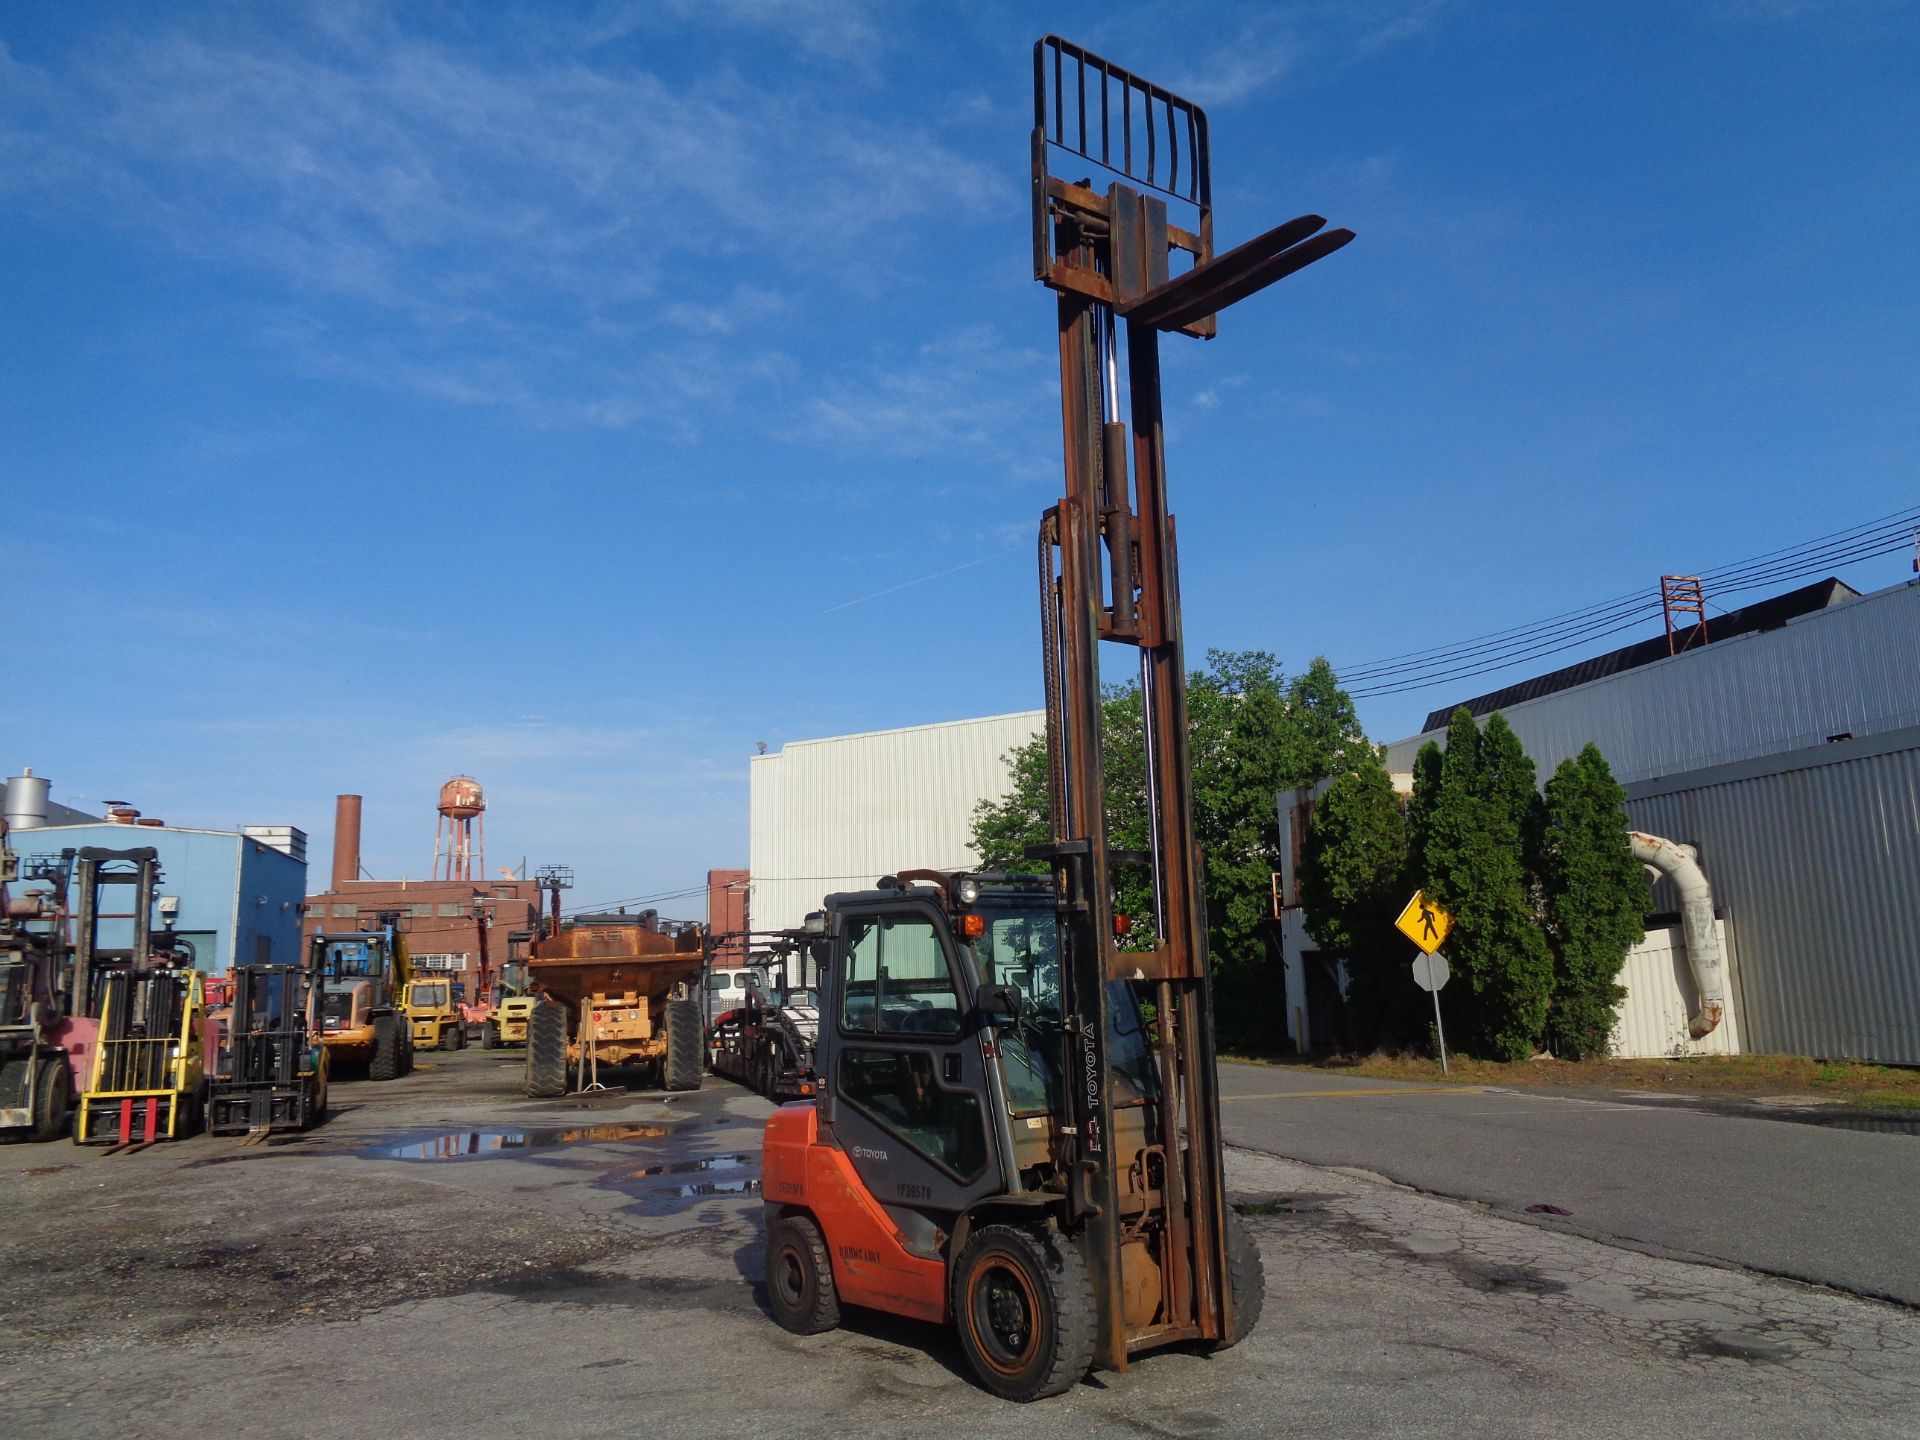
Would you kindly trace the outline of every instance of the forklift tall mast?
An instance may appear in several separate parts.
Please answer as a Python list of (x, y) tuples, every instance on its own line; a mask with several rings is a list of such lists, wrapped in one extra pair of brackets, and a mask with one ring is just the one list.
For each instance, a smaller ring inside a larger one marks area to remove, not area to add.
[[(1207, 118), (1198, 106), (1052, 35), (1035, 44), (1032, 178), (1035, 276), (1057, 292), (1066, 494), (1043, 518), (1039, 554), (1053, 839), (1037, 856), (1051, 862), (1062, 909), (1065, 1073), (1073, 1078), (1066, 1150), (1070, 1220), (1084, 1229), (1099, 1328), (1093, 1363), (1123, 1371), (1128, 1351), (1181, 1339), (1217, 1340), (1236, 1335), (1226, 1268), (1226, 1222), (1201, 855), (1193, 837), (1186, 687), (1173, 519), (1167, 503), (1158, 344), (1162, 329), (1211, 339), (1219, 310), (1339, 248), (1354, 236), (1306, 215), (1215, 257)], [(1129, 1328), (1122, 1284), (1121, 1171), (1134, 1157), (1113, 1154), (1113, 1092), (1106, 1054), (1110, 981), (1149, 983), (1158, 1033), (1157, 1200), (1163, 1306), (1150, 1324)], [(1099, 641), (1136, 648), (1141, 686), (1150, 852), (1132, 856), (1109, 848), (1100, 720)], [(1155, 910), (1152, 947), (1121, 951), (1115, 937), (1111, 897), (1116, 865), (1150, 866)], [(1101, 194), (1090, 179), (1062, 180), (1050, 168), (1061, 156), (1113, 176)]]

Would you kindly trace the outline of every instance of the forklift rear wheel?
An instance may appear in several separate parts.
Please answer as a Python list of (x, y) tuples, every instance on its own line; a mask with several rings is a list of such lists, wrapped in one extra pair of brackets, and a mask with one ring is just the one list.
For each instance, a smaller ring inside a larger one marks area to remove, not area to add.
[(464, 1023), (457, 1023), (449, 1028), (447, 1043), (448, 1048), (456, 1051), (464, 1049), (466, 1041)]
[(498, 1049), (500, 1044), (499, 1030), (497, 1025), (491, 1022), (483, 1024), (481, 1045), (484, 1050)]
[(771, 1222), (766, 1243), (766, 1274), (769, 1304), (778, 1323), (793, 1333), (807, 1335), (820, 1333), (838, 1327), (840, 1314), (829, 1254), (816, 1223), (806, 1215), (788, 1215)]
[(1210, 1351), (1225, 1350), (1250, 1335), (1261, 1317), (1264, 1299), (1264, 1269), (1259, 1249), (1244, 1219), (1229, 1207), (1226, 1214), (1226, 1256), (1228, 1283), (1234, 1314), (1234, 1323), (1230, 1334), (1205, 1346)]
[(1004, 1398), (1024, 1402), (1062, 1393), (1079, 1381), (1091, 1365), (1096, 1329), (1091, 1284), (1080, 1251), (1055, 1229), (989, 1225), (976, 1232), (962, 1251), (954, 1271), (954, 1311), (961, 1344), (982, 1385)]
[(41, 1069), (32, 1118), (31, 1138), (35, 1141), (51, 1141), (67, 1134), (73, 1097), (71, 1069), (63, 1056), (42, 1057), (38, 1063)]
[(565, 1094), (567, 1087), (567, 1016), (563, 1006), (543, 999), (533, 1010), (528, 1023), (524, 1091), (531, 1098), (552, 1098)]

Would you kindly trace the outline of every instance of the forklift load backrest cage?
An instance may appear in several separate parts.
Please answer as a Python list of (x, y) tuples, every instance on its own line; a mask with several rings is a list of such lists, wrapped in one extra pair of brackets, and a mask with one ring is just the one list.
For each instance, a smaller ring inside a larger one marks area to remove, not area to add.
[[(1105, 212), (1107, 199), (1086, 189), (1086, 178), (1067, 180), (1053, 175), (1050, 163), (1054, 149), (1076, 156), (1133, 185), (1191, 208), (1194, 229), (1168, 226), (1167, 247), (1190, 254), (1197, 265), (1213, 258), (1213, 228), (1208, 121), (1202, 108), (1068, 41), (1049, 34), (1034, 47), (1034, 127), (1032, 135), (1033, 238), (1035, 278), (1103, 301), (1113, 296), (1107, 276), (1074, 263), (1053, 232), (1063, 204), (1088, 220), (1090, 200)], [(1210, 318), (1192, 327), (1190, 333), (1210, 336), (1215, 328)], [(1159, 270), (1164, 270), (1165, 255), (1146, 258)]]

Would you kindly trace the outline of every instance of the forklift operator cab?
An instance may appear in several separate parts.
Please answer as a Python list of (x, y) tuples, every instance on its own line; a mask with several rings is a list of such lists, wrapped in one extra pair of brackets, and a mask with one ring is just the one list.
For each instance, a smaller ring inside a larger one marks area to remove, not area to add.
[[(1068, 1109), (1062, 1065), (1069, 1048), (1062, 1018), (1058, 921), (1052, 885), (1038, 876), (940, 876), (932, 883), (829, 897), (825, 924), (818, 1102), (785, 1105), (768, 1122), (764, 1155), (770, 1300), (782, 1323), (805, 1334), (832, 1326), (842, 1300), (955, 1326), (981, 1380), (998, 1393), (1020, 1400), (1058, 1392), (1086, 1371), (1093, 1342), (1093, 1308), (1082, 1256), (1053, 1220), (1066, 1201), (1066, 1182), (1055, 1163), (1056, 1131)], [(1107, 1058), (1118, 1153), (1144, 1155), (1155, 1077), (1131, 986), (1114, 983)]]

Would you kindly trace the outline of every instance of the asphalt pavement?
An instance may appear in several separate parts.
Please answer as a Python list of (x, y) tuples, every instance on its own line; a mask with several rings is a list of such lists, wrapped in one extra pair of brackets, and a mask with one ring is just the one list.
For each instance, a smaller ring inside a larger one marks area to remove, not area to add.
[[(535, 1102), (518, 1095), (516, 1056), (470, 1052), (434, 1058), (407, 1080), (338, 1084), (334, 1112), (316, 1131), (255, 1146), (204, 1137), (117, 1154), (59, 1144), (0, 1148), (0, 1435), (130, 1439), (203, 1434), (265, 1440), (361, 1440), (363, 1436), (535, 1440), (614, 1436), (968, 1436), (971, 1440), (1162, 1436), (1564, 1437), (1911, 1440), (1920, 1411), (1920, 1311), (1747, 1272), (1622, 1248), (1361, 1176), (1230, 1147), (1227, 1185), (1265, 1260), (1265, 1318), (1250, 1338), (1219, 1355), (1176, 1346), (1030, 1407), (1002, 1403), (972, 1382), (950, 1329), (849, 1309), (836, 1331), (798, 1338), (765, 1311), (758, 1143), (768, 1103), (713, 1076), (694, 1094), (618, 1090)], [(1230, 1067), (1229, 1124), (1308, 1132), (1410, 1118), (1505, 1105), (1511, 1117), (1579, 1112), (1560, 1103), (1334, 1084)]]
[[(1920, 1306), (1920, 1228), (1914, 1223), (1920, 1186), (1920, 1135), (1732, 1115), (1688, 1096), (1573, 1097), (1531, 1090), (1379, 1081), (1332, 1076), (1322, 1070), (1230, 1063), (1221, 1065), (1223, 1128), (1228, 1143), (1268, 1154), (1376, 1176), (1429, 1193), (1469, 1200), (1529, 1223), (1678, 1257), (1727, 1264)], [(1528, 1210), (1549, 1205), (1571, 1214)]]

